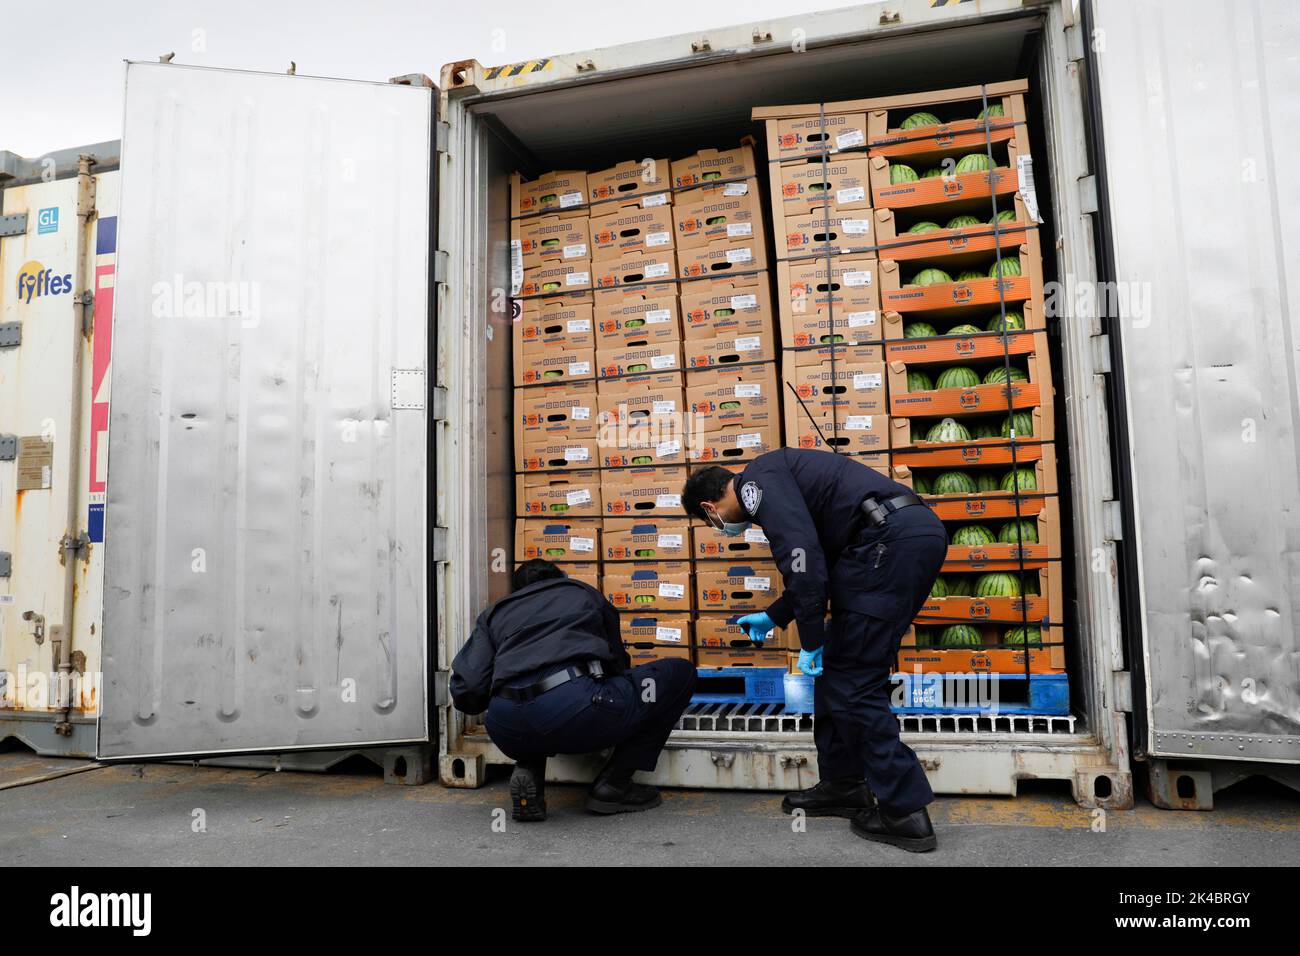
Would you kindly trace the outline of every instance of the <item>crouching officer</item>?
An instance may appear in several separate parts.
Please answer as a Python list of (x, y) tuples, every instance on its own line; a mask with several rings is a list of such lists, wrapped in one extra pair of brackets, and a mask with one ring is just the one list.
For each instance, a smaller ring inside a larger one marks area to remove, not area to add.
[[(890, 710), (890, 674), (901, 639), (929, 593), (946, 554), (947, 536), (940, 520), (910, 490), (846, 456), (823, 451), (786, 448), (760, 455), (738, 475), (717, 465), (693, 472), (683, 488), (683, 508), (726, 534), (739, 535), (752, 523), (762, 526), (783, 577), (785, 592), (767, 611), (740, 618), (753, 640), (760, 641), (770, 629), (797, 621), (801, 647), (799, 669), (814, 676), (815, 739), (821, 780), (815, 787), (785, 796), (783, 810), (850, 817), (854, 834), (919, 852), (935, 848), (936, 839), (926, 808), (934, 796), (914, 752), (900, 740), (897, 720)], [(825, 621), (829, 597), (831, 620)]]
[(582, 754), (615, 748), (590, 790), (585, 808), (596, 814), (642, 811), (661, 804), (658, 789), (631, 781), (635, 770), (652, 771), (671, 731), (690, 700), (697, 676), (689, 661), (668, 658), (633, 667), (621, 641), (618, 612), (595, 588), (570, 578), (552, 562), (536, 558), (518, 566), (513, 577), (514, 592), (482, 611), (472, 634), (453, 661), (449, 689), (457, 709), (469, 714), (486, 713), (485, 725), (491, 739), (516, 764), (510, 783), (514, 820), (537, 821), (546, 819), (544, 787), (546, 757), (557, 754)]

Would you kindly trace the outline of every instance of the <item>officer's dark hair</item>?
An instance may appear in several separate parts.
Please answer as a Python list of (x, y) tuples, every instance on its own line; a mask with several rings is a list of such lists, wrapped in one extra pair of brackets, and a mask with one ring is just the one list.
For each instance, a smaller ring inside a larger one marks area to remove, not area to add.
[(688, 478), (682, 490), (682, 502), (684, 510), (690, 515), (707, 521), (704, 510), (700, 507), (702, 502), (715, 503), (724, 496), (727, 486), (736, 476), (733, 472), (723, 467), (714, 465), (696, 470)]
[(563, 578), (567, 576), (561, 568), (552, 562), (539, 558), (534, 558), (520, 564), (515, 570), (512, 577), (512, 585), (514, 590), (518, 590), (539, 581), (555, 578)]

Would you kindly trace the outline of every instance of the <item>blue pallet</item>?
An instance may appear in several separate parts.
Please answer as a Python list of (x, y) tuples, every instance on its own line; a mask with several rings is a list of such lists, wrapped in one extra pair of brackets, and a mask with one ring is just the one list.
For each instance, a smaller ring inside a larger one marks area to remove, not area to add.
[[(927, 673), (897, 673), (891, 676), (892, 712), (904, 714), (1019, 714), (1052, 716), (1069, 714), (1069, 691), (1067, 674), (951, 674)], [(902, 685), (902, 705), (897, 705), (899, 681)]]
[[(691, 699), (692, 703), (784, 703), (784, 678), (787, 671), (782, 668), (736, 667), (702, 668), (697, 670), (697, 689)], [(743, 690), (730, 690), (738, 679), (742, 682)]]

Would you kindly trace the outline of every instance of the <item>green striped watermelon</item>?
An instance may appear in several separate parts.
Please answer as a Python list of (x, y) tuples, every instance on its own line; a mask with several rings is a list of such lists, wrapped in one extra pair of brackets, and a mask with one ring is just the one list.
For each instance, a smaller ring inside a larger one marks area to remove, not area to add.
[(944, 598), (948, 596), (948, 591), (947, 584), (943, 576), (937, 576), (931, 587), (929, 595), (932, 598)]
[(940, 635), (939, 645), (947, 647), (960, 646), (979, 646), (982, 642), (979, 631), (970, 625), (962, 624), (957, 624), (945, 628)]
[(976, 119), (981, 120), (985, 120), (996, 117), (1003, 117), (1004, 113), (1003, 106), (999, 103), (992, 103), (981, 110)]
[(929, 375), (922, 371), (918, 370), (909, 370), (907, 380), (908, 388), (908, 392), (913, 392), (930, 391), (934, 389), (934, 384)]
[(959, 174), (971, 173), (990, 170), (994, 167), (986, 153), (972, 153), (964, 156), (957, 162), (955, 172)]
[(994, 367), (987, 372), (984, 378), (984, 384), (1000, 384), (1005, 383), (1009, 380), (1013, 382), (1028, 382), (1028, 374), (1023, 370), (1011, 365), (1009, 373), (1005, 364)]
[(1025, 576), (1023, 583), (1023, 594), (1029, 596), (1039, 596), (1039, 576), (1037, 571), (1030, 571)]
[(1042, 646), (1041, 632), (1040, 628), (1034, 627), (1027, 628), (1021, 627), (1015, 627), (1004, 632), (1002, 643), (1013, 646)]
[(1021, 468), (1007, 473), (1002, 479), (1000, 487), (1002, 491), (1011, 492), (1017, 491), (1017, 485), (1019, 492), (1036, 491), (1036, 476), (1034, 470), (1030, 468)]
[(994, 263), (990, 268), (988, 274), (989, 278), (1010, 277), (1020, 276), (1022, 274), (1020, 262), (1018, 258), (1002, 258)]
[(915, 647), (929, 647), (933, 645), (933, 627), (919, 626), (914, 627), (915, 643)]
[(927, 221), (923, 221), (917, 223), (907, 230), (907, 234), (919, 234), (942, 229), (937, 223)]
[(1025, 329), (1024, 316), (1020, 312), (1008, 311), (1004, 317), (1000, 314), (992, 317), (986, 326), (986, 331), (1002, 331), (1008, 329)]
[(960, 527), (951, 537), (951, 543), (958, 546), (969, 547), (982, 547), (995, 543), (995, 538), (991, 531), (982, 525), (971, 524)]
[(1039, 541), (1036, 524), (1032, 521), (1023, 520), (1018, 523), (1013, 521), (1003, 525), (998, 534), (998, 541), (1002, 543), (1015, 544), (1035, 544)]
[(904, 326), (904, 338), (917, 338), (937, 336), (938, 332), (932, 325), (923, 322), (912, 322)]
[(980, 493), (986, 493), (998, 491), (998, 478), (992, 473), (986, 471), (979, 474), (977, 478), (977, 491)]
[(913, 491), (919, 495), (927, 495), (931, 493), (931, 483), (922, 475), (914, 473), (912, 477)]
[(962, 324), (949, 329), (947, 335), (961, 335), (980, 334), (981, 330), (974, 326), (969, 324)]
[(979, 375), (972, 369), (966, 366), (952, 366), (943, 370), (935, 384), (936, 389), (963, 388), (970, 388), (980, 385)]
[(958, 274), (955, 281), (973, 281), (982, 279), (986, 277), (984, 274), (976, 270), (965, 270)]
[(1011, 438), (1013, 429), (1017, 438), (1032, 437), (1033, 433), (1033, 418), (1030, 412), (1016, 412), (1005, 419), (1001, 427), (1001, 437)]
[(965, 441), (970, 439), (970, 434), (966, 427), (952, 418), (944, 418), (938, 423), (931, 427), (927, 433), (925, 440), (933, 442), (948, 442)]
[(933, 114), (925, 111), (919, 111), (910, 115), (903, 120), (900, 128), (904, 130), (908, 130), (920, 127), (941, 124), (939, 118)]
[(971, 494), (975, 492), (976, 488), (974, 480), (965, 472), (957, 470), (951, 470), (939, 474), (934, 481), (934, 493), (939, 495), (954, 494)]
[(920, 420), (912, 419), (910, 425), (910, 440), (914, 443), (926, 440), (926, 429)]
[(953, 229), (975, 226), (980, 224), (979, 220), (974, 216), (970, 215), (958, 215), (949, 220), (944, 228)]
[(938, 167), (932, 167), (922, 172), (922, 178), (925, 179), (942, 177), (944, 174), (942, 169)]
[(908, 165), (896, 163), (890, 165), (890, 180), (891, 184), (898, 184), (915, 181), (919, 178), (914, 169)]
[(977, 440), (999, 437), (996, 425), (989, 421), (985, 420), (981, 420), (974, 425), (972, 432), (972, 437)]
[(991, 573), (980, 575), (975, 586), (975, 597), (1018, 597), (1021, 593), (1020, 585), (1013, 575), (1005, 573)]
[(946, 584), (949, 597), (968, 597), (973, 596), (973, 582), (974, 576), (970, 574), (954, 574), (946, 576)]
[(928, 268), (921, 271), (914, 276), (911, 285), (918, 286), (928, 286), (936, 284), (949, 283), (953, 281), (950, 275), (942, 269), (932, 268)]
[(1016, 218), (1016, 214), (1014, 210), (1002, 210), (995, 217), (990, 219), (988, 224), (993, 225), (996, 221), (997, 223), (1008, 222), (1014, 222)]

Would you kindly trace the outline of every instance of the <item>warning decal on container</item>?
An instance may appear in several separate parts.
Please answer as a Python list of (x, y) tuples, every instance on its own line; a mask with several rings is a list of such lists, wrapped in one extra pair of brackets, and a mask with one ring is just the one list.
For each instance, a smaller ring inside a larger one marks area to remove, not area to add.
[(50, 489), (52, 484), (53, 442), (38, 436), (32, 437), (19, 437), (18, 442), (17, 467), (17, 482), (16, 487), (18, 491)]

